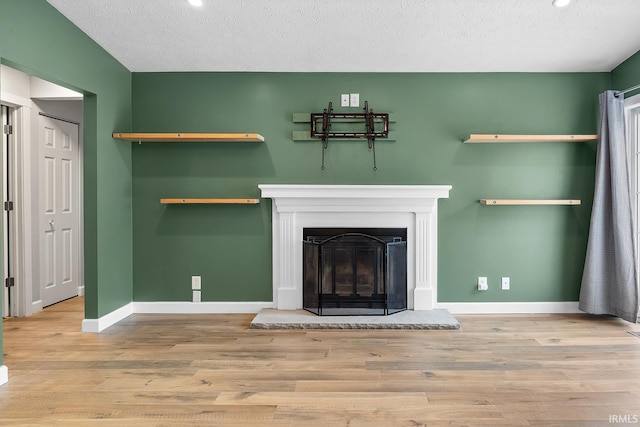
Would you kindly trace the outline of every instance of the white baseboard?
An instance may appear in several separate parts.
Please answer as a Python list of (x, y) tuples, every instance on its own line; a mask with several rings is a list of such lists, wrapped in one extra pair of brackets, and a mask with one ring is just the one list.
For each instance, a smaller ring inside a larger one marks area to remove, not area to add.
[[(275, 307), (274, 302), (202, 302), (198, 303), (188, 302), (132, 302), (98, 319), (85, 319), (82, 323), (82, 332), (98, 333), (134, 313), (155, 314), (192, 314), (257, 313), (262, 309)], [(435, 308), (442, 308), (447, 309), (453, 314), (500, 314), (523, 313), (579, 313), (578, 302), (520, 302), (456, 303), (438, 303)]]
[(436, 308), (443, 308), (447, 309), (453, 314), (534, 314), (557, 313), (582, 313), (578, 308), (578, 302), (498, 302), (476, 303), (468, 303), (442, 302), (437, 304)]
[(97, 333), (101, 332), (116, 323), (134, 313), (157, 314), (191, 314), (232, 313), (256, 313), (265, 308), (274, 308), (274, 302), (203, 302), (199, 303), (187, 302), (132, 302), (98, 319), (84, 319), (82, 322), (82, 332)]
[(256, 313), (265, 308), (274, 308), (274, 302), (201, 302), (197, 303), (189, 302), (134, 302), (134, 313), (151, 313), (160, 314), (164, 313), (179, 314), (197, 314), (220, 313)]
[(104, 330), (123, 319), (134, 313), (133, 308), (133, 303), (130, 303), (98, 319), (84, 319), (82, 322), (82, 332), (98, 333)]
[(79, 286), (78, 289), (78, 296), (84, 296), (85, 294), (85, 287), (83, 286)]
[(0, 367), (0, 387), (8, 382), (8, 369), (6, 366), (2, 365)]
[(38, 300), (32, 302), (30, 307), (26, 307), (31, 311), (25, 314), (28, 316), (32, 314), (37, 313), (43, 310), (43, 305), (42, 300)]

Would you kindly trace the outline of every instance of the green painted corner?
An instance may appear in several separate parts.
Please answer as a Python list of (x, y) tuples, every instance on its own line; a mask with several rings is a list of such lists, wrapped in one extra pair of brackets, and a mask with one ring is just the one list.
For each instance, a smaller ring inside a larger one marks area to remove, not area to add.
[[(611, 73), (611, 77), (612, 89), (619, 90), (623, 90), (640, 84), (640, 51), (638, 51), (613, 70)], [(626, 96), (632, 96), (640, 93), (640, 89), (627, 93)]]

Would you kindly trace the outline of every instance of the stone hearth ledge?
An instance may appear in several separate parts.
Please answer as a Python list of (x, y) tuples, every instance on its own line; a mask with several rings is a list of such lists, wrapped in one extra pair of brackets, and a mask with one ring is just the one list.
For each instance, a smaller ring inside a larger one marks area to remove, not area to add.
[(421, 310), (409, 310), (386, 316), (318, 316), (304, 310), (287, 310), (263, 309), (255, 317), (250, 325), (250, 329), (394, 329), (437, 330), (460, 330), (460, 323), (445, 309)]

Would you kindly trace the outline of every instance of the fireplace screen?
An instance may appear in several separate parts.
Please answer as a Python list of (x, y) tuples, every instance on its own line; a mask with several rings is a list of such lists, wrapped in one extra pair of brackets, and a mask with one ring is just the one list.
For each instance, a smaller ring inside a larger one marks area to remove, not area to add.
[(303, 255), (304, 260), (303, 273), (304, 277), (303, 296), (303, 308), (319, 315), (386, 315), (405, 310), (407, 306), (406, 241), (406, 230), (400, 229), (398, 235), (389, 235), (387, 229), (383, 229), (374, 235), (362, 232), (346, 232), (330, 235), (313, 233), (314, 230), (305, 231)]

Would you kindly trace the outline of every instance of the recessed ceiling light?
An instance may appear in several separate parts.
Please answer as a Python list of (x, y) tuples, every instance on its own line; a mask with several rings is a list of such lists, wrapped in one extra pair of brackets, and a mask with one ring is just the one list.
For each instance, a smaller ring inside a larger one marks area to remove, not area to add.
[(193, 6), (195, 7), (199, 7), (203, 6), (203, 0), (188, 0), (188, 3)]
[(571, 0), (553, 0), (552, 3), (552, 5), (558, 8), (560, 8), (568, 6), (570, 4)]

